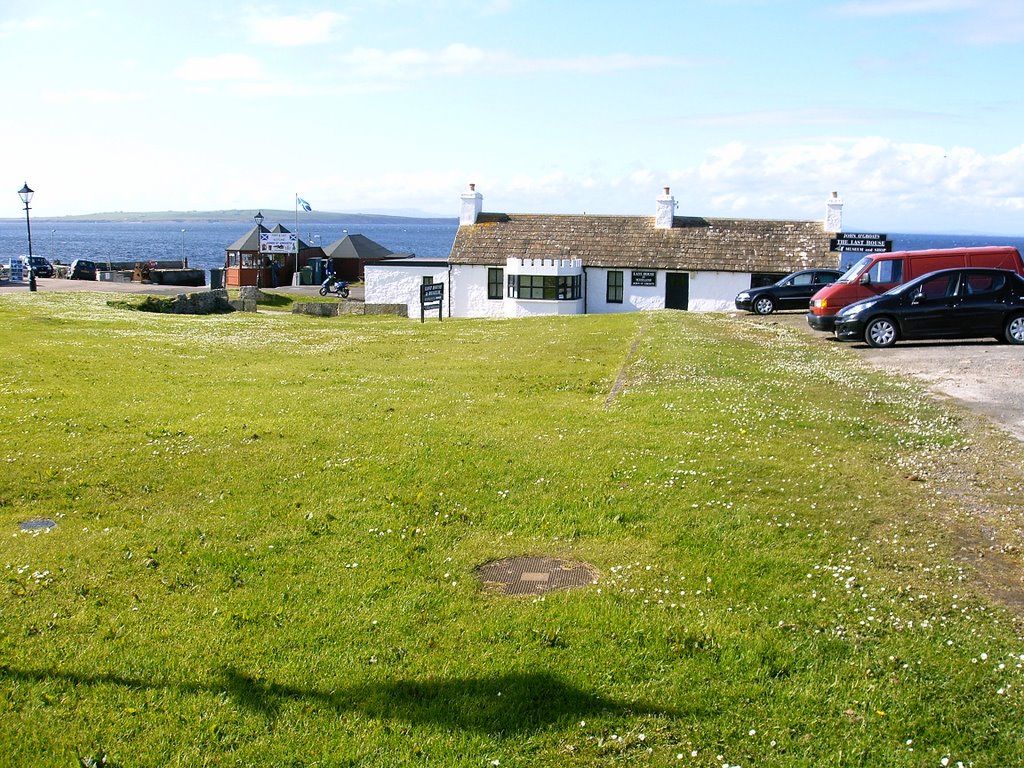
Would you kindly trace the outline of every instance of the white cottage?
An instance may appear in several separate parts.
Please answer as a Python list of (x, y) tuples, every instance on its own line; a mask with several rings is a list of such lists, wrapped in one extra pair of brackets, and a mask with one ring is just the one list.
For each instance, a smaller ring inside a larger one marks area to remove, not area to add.
[[(734, 297), (741, 291), (803, 268), (837, 266), (838, 254), (830, 250), (830, 240), (842, 227), (842, 201), (834, 194), (826, 206), (825, 221), (794, 221), (706, 218), (675, 215), (676, 202), (667, 186), (656, 200), (654, 217), (483, 213), (482, 196), (472, 185), (461, 197), (460, 226), (443, 276), (434, 273), (430, 279), (446, 280), (446, 314), (457, 317), (519, 317), (535, 315), (603, 313), (658, 309), (720, 311), (734, 308)], [(404, 264), (377, 267), (373, 279), (383, 283), (403, 281), (411, 288)], [(367, 302), (371, 304), (377, 291), (367, 270)], [(409, 307), (409, 316), (419, 315), (419, 305)]]

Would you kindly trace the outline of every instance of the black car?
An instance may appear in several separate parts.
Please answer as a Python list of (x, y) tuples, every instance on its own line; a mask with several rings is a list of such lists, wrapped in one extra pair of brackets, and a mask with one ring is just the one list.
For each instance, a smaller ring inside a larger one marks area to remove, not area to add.
[(890, 347), (899, 339), (971, 338), (990, 337), (1013, 344), (1024, 344), (1024, 278), (1010, 270), (974, 268), (958, 268), (935, 271), (876, 296), (853, 303), (836, 313), (835, 336), (842, 341), (864, 341), (872, 347)]
[(97, 276), (97, 266), (93, 261), (82, 259), (75, 259), (70, 265), (67, 276), (69, 279), (92, 280), (96, 280)]
[(840, 270), (824, 269), (810, 269), (795, 272), (770, 285), (742, 291), (735, 297), (735, 304), (738, 309), (754, 312), (761, 315), (768, 315), (777, 310), (798, 309), (806, 310), (812, 296), (825, 285), (832, 283), (844, 273)]
[(45, 278), (52, 278), (55, 273), (54, 267), (45, 257), (37, 256), (30, 256), (29, 262), (36, 277)]

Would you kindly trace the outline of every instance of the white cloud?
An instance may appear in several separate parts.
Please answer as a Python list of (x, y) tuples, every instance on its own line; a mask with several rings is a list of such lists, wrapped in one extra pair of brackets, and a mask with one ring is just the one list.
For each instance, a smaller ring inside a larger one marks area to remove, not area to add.
[(244, 54), (222, 54), (217, 56), (201, 58), (200, 57), (187, 59), (175, 72), (178, 77), (185, 80), (204, 82), (236, 80), (251, 80), (261, 78), (263, 74), (263, 69), (259, 61), (252, 57)]
[(977, 2), (970, 0), (867, 0), (842, 3), (834, 8), (833, 12), (839, 15), (858, 17), (883, 17), (928, 14), (945, 13), (971, 9), (977, 6)]
[(1024, 41), (1024, 4), (1016, 0), (854, 0), (840, 4), (831, 9), (832, 14), (846, 17), (871, 19), (876, 18), (942, 16), (950, 17), (947, 26), (933, 28), (951, 37), (970, 44), (981, 45), (1016, 43)]
[(31, 17), (23, 19), (13, 19), (0, 21), (0, 39), (9, 38), (22, 33), (40, 31), (55, 26), (56, 23), (54, 19), (46, 17)]
[(679, 57), (620, 54), (558, 58), (522, 58), (501, 52), (490, 52), (479, 48), (456, 43), (439, 50), (407, 49), (392, 51), (367, 48), (358, 48), (337, 57), (338, 61), (352, 69), (352, 73), (360, 76), (393, 79), (411, 79), (441, 75), (537, 73), (550, 72), (574, 72), (584, 74), (599, 74), (619, 71), (668, 66), (673, 67), (692, 66), (697, 62)]
[(336, 40), (340, 35), (340, 28), (350, 20), (346, 15), (328, 11), (304, 15), (277, 16), (252, 15), (246, 21), (251, 41), (256, 44), (264, 44), (278, 46), (297, 46), (326, 43)]
[(79, 90), (55, 91), (46, 92), (42, 96), (42, 100), (49, 103), (60, 104), (84, 104), (101, 106), (142, 101), (148, 97), (143, 92), (119, 91), (104, 89), (77, 89)]

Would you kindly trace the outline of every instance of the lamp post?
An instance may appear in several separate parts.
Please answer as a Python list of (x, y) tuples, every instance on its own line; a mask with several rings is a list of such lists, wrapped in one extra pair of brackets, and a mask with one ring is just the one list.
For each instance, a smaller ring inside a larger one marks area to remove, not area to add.
[(257, 273), (257, 288), (261, 287), (261, 275), (263, 266), (262, 261), (260, 247), (260, 237), (262, 230), (262, 226), (264, 219), (262, 212), (258, 211), (258, 213), (253, 217), (256, 224), (257, 234), (257, 255), (256, 259)]
[(185, 255), (185, 236), (186, 230), (181, 228), (181, 266), (183, 270), (187, 267)]
[(32, 260), (32, 253), (31, 232), (29, 212), (30, 209), (29, 204), (34, 194), (34, 190), (28, 187), (27, 181), (18, 193), (25, 206), (27, 232), (28, 240), (28, 250), (29, 286), (29, 290), (33, 292), (37, 290), (36, 280)]

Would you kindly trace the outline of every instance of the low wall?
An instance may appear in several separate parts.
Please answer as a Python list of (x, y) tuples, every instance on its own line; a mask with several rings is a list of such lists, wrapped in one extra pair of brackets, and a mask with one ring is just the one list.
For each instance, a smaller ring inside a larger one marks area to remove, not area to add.
[[(330, 317), (344, 315), (359, 315), (400, 314), (404, 316), (406, 312), (406, 305), (365, 305), (361, 302), (351, 301), (338, 301), (336, 302), (295, 302), (292, 307), (292, 313), (321, 317)], [(380, 311), (379, 307), (391, 307), (391, 311)]]
[(227, 290), (222, 290), (194, 292), (176, 295), (170, 302), (170, 312), (177, 314), (192, 314), (199, 315), (232, 312), (234, 308), (228, 298)]

